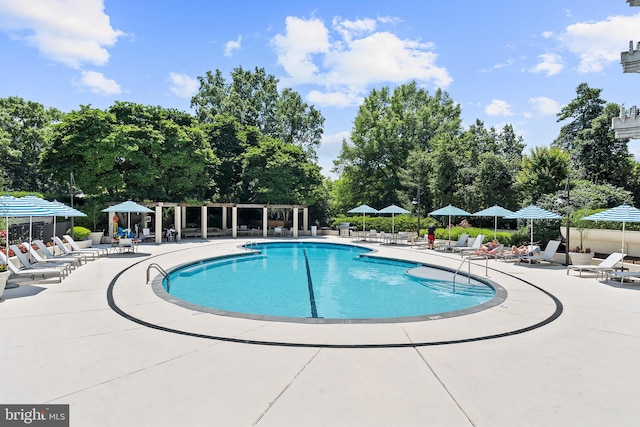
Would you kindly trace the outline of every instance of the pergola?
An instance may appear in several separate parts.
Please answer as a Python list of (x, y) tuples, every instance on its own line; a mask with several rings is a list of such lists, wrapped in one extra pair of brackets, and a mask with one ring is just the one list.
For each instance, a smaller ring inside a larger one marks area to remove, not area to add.
[[(252, 236), (260, 236), (254, 233), (260, 232), (263, 237), (267, 237), (270, 228), (268, 218), (269, 209), (291, 209), (293, 224), (291, 228), (292, 237), (297, 238), (300, 233), (309, 234), (309, 226), (308, 207), (303, 205), (281, 204), (230, 203), (185, 204), (169, 202), (148, 202), (140, 204), (154, 210), (155, 240), (158, 244), (162, 243), (163, 231), (162, 208), (174, 208), (174, 223), (173, 227), (176, 231), (176, 240), (180, 240), (183, 236), (183, 231), (186, 227), (186, 209), (197, 207), (201, 209), (201, 220), (199, 229), (201, 238), (205, 239), (209, 237), (208, 208), (220, 208), (222, 220), (221, 230), (226, 236), (230, 230), (230, 235), (233, 239), (246, 234), (250, 231)], [(237, 212), (242, 209), (262, 209), (262, 225), (259, 230), (242, 229), (239, 225)], [(231, 228), (227, 227), (229, 211), (231, 215)], [(303, 216), (301, 229), (299, 222), (300, 210)], [(110, 220), (110, 235), (113, 235), (113, 224)], [(215, 233), (210, 237), (216, 237)]]

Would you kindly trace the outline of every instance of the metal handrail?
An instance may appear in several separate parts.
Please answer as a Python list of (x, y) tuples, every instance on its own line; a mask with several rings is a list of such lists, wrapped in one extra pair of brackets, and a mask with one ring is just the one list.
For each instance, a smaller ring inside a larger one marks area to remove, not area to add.
[[(461, 264), (460, 265), (454, 274), (453, 281), (455, 287), (455, 280), (457, 275), (464, 264), (466, 261), (468, 264), (468, 283), (470, 283), (471, 273), (471, 261), (473, 257), (473, 255), (469, 255), (471, 256), (464, 257)], [(488, 263), (489, 257), (485, 255), (485, 276), (488, 276)]]
[(247, 250), (259, 251), (259, 246), (258, 242), (252, 241), (250, 241), (246, 243), (245, 244), (244, 246), (246, 251)]
[(150, 270), (152, 267), (156, 269), (163, 275), (167, 282), (167, 292), (170, 292), (170, 281), (168, 273), (159, 265), (156, 263), (151, 263), (148, 267), (146, 273), (146, 283), (149, 283), (150, 277)]

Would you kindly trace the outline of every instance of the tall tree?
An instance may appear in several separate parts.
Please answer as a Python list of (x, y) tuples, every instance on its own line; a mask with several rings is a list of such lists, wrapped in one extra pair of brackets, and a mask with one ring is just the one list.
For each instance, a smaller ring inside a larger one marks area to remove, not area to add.
[(298, 93), (288, 88), (278, 93), (278, 80), (275, 76), (267, 74), (264, 69), (256, 67), (254, 71), (244, 70), (241, 66), (231, 71), (231, 83), (225, 80), (220, 70), (213, 73), (209, 71), (203, 76), (198, 77), (200, 84), (199, 92), (192, 97), (191, 106), (195, 109), (197, 119), (202, 123), (213, 123), (217, 115), (231, 115), (243, 126), (255, 126), (263, 134), (303, 148), (314, 159), (316, 155), (315, 150), (321, 141), (324, 118), (314, 107), (302, 102)]
[(243, 191), (242, 200), (259, 203), (315, 204), (322, 193), (322, 176), (320, 172), (320, 167), (310, 161), (308, 155), (300, 148), (273, 138), (262, 136), (258, 145), (250, 148), (243, 154)]
[(37, 166), (40, 153), (46, 148), (49, 142), (49, 133), (51, 125), (60, 119), (62, 113), (56, 109), (45, 109), (43, 105), (17, 97), (0, 98), (0, 146), (2, 146), (2, 155), (0, 155), (0, 166), (4, 172), (6, 190), (19, 190), (33, 192), (42, 191), (46, 184), (42, 179)]
[(570, 164), (569, 157), (567, 152), (557, 147), (536, 147), (531, 150), (530, 155), (523, 157), (522, 166), (516, 177), (521, 196), (521, 205), (537, 202), (541, 196), (555, 192), (565, 187), (565, 182), (570, 170)]
[[(377, 205), (384, 205), (398, 202), (398, 191), (405, 193), (414, 191), (415, 183), (406, 182), (403, 171), (408, 169), (407, 159), (412, 151), (417, 150), (431, 151), (431, 140), (440, 134), (455, 135), (460, 131), (460, 109), (445, 92), (438, 90), (433, 96), (413, 82), (397, 87), (392, 91), (387, 87), (372, 90), (360, 107), (351, 134), (351, 142), (343, 141), (341, 153), (335, 162), (336, 168), (353, 185), (352, 190), (362, 202)], [(424, 180), (415, 172), (410, 172), (414, 180)]]

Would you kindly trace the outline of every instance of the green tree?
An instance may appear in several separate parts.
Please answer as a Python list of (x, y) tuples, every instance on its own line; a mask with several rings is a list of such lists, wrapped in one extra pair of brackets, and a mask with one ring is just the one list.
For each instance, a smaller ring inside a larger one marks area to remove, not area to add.
[(249, 148), (243, 156), (243, 193), (241, 200), (258, 203), (278, 203), (314, 205), (320, 197), (323, 178), (320, 172), (320, 167), (311, 161), (306, 153), (300, 148), (273, 138), (262, 136), (257, 146)]
[(43, 180), (38, 168), (38, 159), (41, 153), (49, 145), (49, 133), (51, 124), (60, 119), (62, 113), (56, 109), (45, 109), (43, 105), (17, 97), (0, 98), (0, 147), (2, 151), (0, 158), (0, 168), (5, 181), (5, 189), (17, 189), (31, 192), (40, 191), (48, 184)]
[(531, 150), (530, 155), (523, 157), (522, 166), (516, 177), (517, 184), (521, 194), (520, 203), (521, 206), (531, 203), (537, 203), (541, 196), (547, 194), (554, 193), (564, 188), (566, 179), (569, 173), (569, 156), (567, 152), (558, 148), (536, 147)]
[(174, 111), (131, 103), (117, 102), (108, 112), (85, 106), (66, 115), (60, 124), (54, 126), (51, 146), (42, 153), (41, 167), (53, 181), (65, 182), (73, 171), (77, 186), (88, 194), (110, 200), (120, 200), (125, 198), (182, 201), (186, 199), (202, 199), (213, 184), (211, 178), (216, 160), (202, 133), (192, 118)]
[(608, 103), (600, 97), (602, 90), (589, 87), (585, 82), (577, 86), (576, 97), (570, 103), (563, 107), (558, 116), (558, 122), (567, 121), (552, 146), (568, 150), (571, 156), (572, 167), (578, 179), (584, 179), (598, 183), (610, 183), (616, 186), (626, 186), (626, 181), (632, 171), (633, 163), (628, 151), (628, 139), (615, 139), (615, 134), (610, 125), (611, 118), (619, 113), (620, 107), (612, 103)]
[[(335, 163), (336, 169), (353, 185), (350, 189), (355, 195), (350, 199), (358, 199), (365, 203), (381, 206), (398, 202), (398, 194), (413, 193), (416, 184), (407, 181), (405, 170), (409, 170), (408, 157), (412, 151), (431, 151), (432, 140), (442, 134), (450, 136), (458, 134), (460, 127), (460, 107), (453, 103), (446, 92), (439, 90), (432, 96), (413, 82), (397, 87), (392, 91), (387, 87), (372, 90), (360, 107), (354, 123), (349, 142), (343, 141), (341, 152)], [(424, 181), (415, 170), (408, 172), (413, 181)]]
[(208, 71), (204, 77), (199, 76), (200, 87), (198, 93), (192, 97), (191, 106), (195, 109), (197, 119), (202, 123), (214, 123), (217, 116), (228, 115), (235, 117), (239, 124), (246, 127), (254, 126), (263, 134), (300, 147), (315, 159), (315, 149), (321, 142), (324, 118), (318, 110), (302, 101), (298, 93), (288, 88), (278, 93), (278, 80), (275, 76), (266, 74), (265, 69), (257, 68), (252, 72), (239, 67), (231, 72), (231, 82), (226, 81), (219, 69), (214, 73)]

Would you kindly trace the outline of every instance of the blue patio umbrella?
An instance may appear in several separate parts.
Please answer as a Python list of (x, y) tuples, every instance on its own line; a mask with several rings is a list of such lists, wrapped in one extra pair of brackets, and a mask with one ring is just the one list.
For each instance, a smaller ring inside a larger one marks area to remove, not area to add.
[(102, 212), (113, 212), (128, 213), (128, 222), (127, 224), (130, 229), (130, 213), (153, 213), (153, 210), (139, 204), (130, 200), (109, 207), (102, 210)]
[(37, 206), (27, 200), (7, 195), (4, 196), (0, 196), (0, 216), (5, 217), (5, 224), (6, 228), (5, 233), (6, 254), (8, 259), (9, 253), (9, 217), (41, 217), (52, 216), (53, 212), (45, 208)]
[(87, 215), (82, 212), (55, 200), (51, 201), (46, 200), (33, 195), (21, 197), (22, 200), (26, 200), (32, 203), (37, 206), (43, 207), (49, 210), (53, 213), (54, 224), (53, 222), (53, 235), (56, 236), (56, 220), (57, 216), (72, 217), (83, 217)]
[(378, 211), (378, 213), (387, 214), (392, 214), (392, 233), (394, 233), (394, 215), (397, 214), (406, 214), (411, 212), (394, 204), (391, 205), (386, 207)]
[(361, 205), (348, 211), (348, 213), (362, 213), (363, 219), (363, 232), (365, 229), (365, 214), (370, 213), (378, 213), (378, 210), (369, 206), (365, 204)]
[(505, 219), (527, 219), (531, 220), (531, 244), (533, 247), (533, 220), (538, 219), (560, 219), (561, 216), (553, 212), (544, 209), (534, 205), (530, 205), (511, 214), (504, 216)]
[(450, 204), (449, 205), (431, 212), (430, 211), (429, 215), (440, 216), (448, 216), (449, 220), (448, 224), (449, 236), (449, 241), (451, 241), (451, 216), (469, 216), (472, 214)]
[[(606, 221), (622, 222), (622, 239), (621, 252), (623, 255), (627, 252), (624, 249), (625, 224), (628, 222), (640, 222), (640, 210), (627, 204), (623, 204), (617, 207), (605, 210), (601, 212), (587, 216), (582, 218), (583, 220)], [(623, 264), (624, 256), (622, 262)]]
[(472, 215), (477, 216), (485, 216), (489, 217), (494, 216), (494, 239), (496, 239), (497, 233), (497, 218), (506, 216), (515, 213), (512, 211), (497, 205), (493, 206), (477, 212)]

